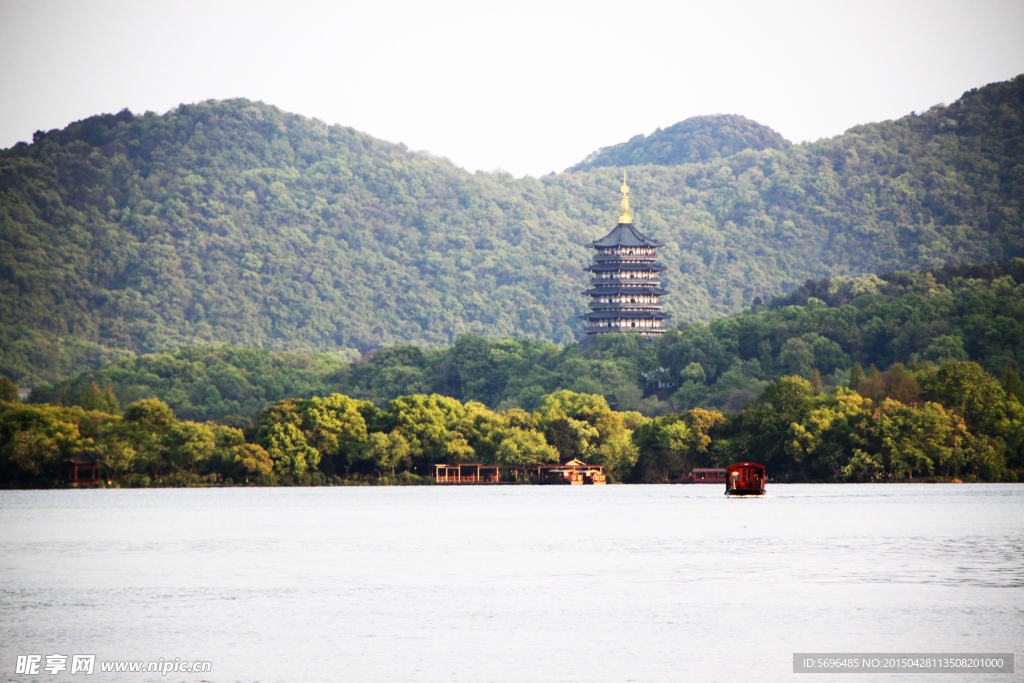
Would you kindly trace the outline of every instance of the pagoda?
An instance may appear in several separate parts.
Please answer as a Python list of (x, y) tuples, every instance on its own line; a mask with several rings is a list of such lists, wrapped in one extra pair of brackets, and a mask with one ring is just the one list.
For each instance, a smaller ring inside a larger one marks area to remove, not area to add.
[(661, 312), (660, 298), (669, 293), (660, 287), (659, 273), (667, 269), (655, 261), (657, 248), (665, 246), (643, 235), (633, 226), (629, 208), (628, 188), (625, 173), (622, 186), (621, 213), (617, 226), (606, 236), (587, 245), (597, 250), (593, 264), (585, 269), (592, 273), (591, 288), (582, 293), (590, 297), (590, 312), (579, 317), (586, 321), (584, 329), (588, 335), (628, 332), (636, 332), (649, 340), (665, 333), (662, 322), (672, 317)]

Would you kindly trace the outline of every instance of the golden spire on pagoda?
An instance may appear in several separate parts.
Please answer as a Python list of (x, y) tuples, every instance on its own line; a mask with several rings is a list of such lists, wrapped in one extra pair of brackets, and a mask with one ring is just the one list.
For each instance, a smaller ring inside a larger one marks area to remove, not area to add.
[(620, 203), (621, 209), (621, 214), (618, 221), (620, 223), (631, 224), (632, 220), (629, 211), (629, 200), (628, 196), (629, 188), (626, 182), (626, 173), (624, 170), (622, 190), (623, 196)]

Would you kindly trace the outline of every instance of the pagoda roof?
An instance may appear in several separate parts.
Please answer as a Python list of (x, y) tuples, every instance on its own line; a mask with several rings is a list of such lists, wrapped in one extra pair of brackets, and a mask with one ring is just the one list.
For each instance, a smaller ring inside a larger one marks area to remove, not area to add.
[(630, 247), (637, 247), (641, 246), (654, 247), (661, 247), (665, 244), (655, 242), (642, 234), (630, 223), (624, 223), (620, 222), (608, 235), (587, 245), (594, 248), (603, 247), (613, 247), (617, 246)]
[(660, 272), (668, 269), (660, 263), (651, 263), (599, 262), (586, 267), (582, 270), (596, 272), (623, 271), (633, 271)]
[(653, 295), (660, 296), (669, 295), (668, 291), (654, 286), (646, 287), (640, 287), (634, 286), (630, 287), (624, 286), (597, 286), (583, 292), (581, 294), (594, 296), (618, 294), (647, 295)]

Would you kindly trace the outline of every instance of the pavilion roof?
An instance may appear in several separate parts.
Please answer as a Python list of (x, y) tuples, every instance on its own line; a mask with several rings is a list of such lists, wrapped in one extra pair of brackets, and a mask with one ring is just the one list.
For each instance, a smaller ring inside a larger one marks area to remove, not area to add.
[(76, 453), (64, 461), (65, 462), (77, 465), (88, 465), (97, 464), (99, 460), (96, 455), (88, 451), (83, 450)]

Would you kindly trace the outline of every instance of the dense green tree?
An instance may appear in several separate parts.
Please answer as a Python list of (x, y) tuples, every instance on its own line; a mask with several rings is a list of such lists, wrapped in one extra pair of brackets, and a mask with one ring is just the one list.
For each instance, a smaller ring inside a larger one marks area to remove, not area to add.
[(545, 464), (557, 463), (559, 459), (559, 453), (545, 441), (544, 437), (539, 432), (512, 427), (503, 431), (502, 438), (496, 454), (496, 464), (527, 468)]
[(863, 396), (872, 400), (875, 405), (881, 405), (886, 399), (893, 399), (903, 404), (919, 406), (922, 402), (920, 380), (929, 381), (935, 370), (930, 365), (926, 365), (917, 370), (909, 369), (902, 364), (897, 363), (884, 372), (871, 375), (858, 383), (857, 391)]
[(954, 475), (959, 468), (953, 463), (947, 463), (952, 453), (959, 448), (967, 433), (962, 420), (936, 403), (926, 403), (921, 407), (908, 406), (887, 398), (874, 414), (871, 423), (866, 429), (868, 433), (878, 439), (883, 466), (887, 474), (898, 478), (931, 475), (934, 469), (952, 465)]
[(120, 413), (120, 404), (110, 386), (105, 390), (101, 390), (95, 382), (91, 382), (86, 389), (75, 396), (73, 403), (80, 406), (89, 411), (98, 411), (115, 415)]
[(169, 458), (169, 465), (176, 470), (192, 474), (212, 457), (217, 447), (217, 436), (215, 426), (208, 423), (180, 422), (172, 427), (168, 436)]
[(816, 394), (809, 410), (803, 413), (798, 420), (791, 423), (787, 432), (784, 448), (792, 463), (799, 467), (805, 475), (817, 479), (834, 480), (848, 477), (854, 474), (870, 477), (879, 475), (868, 461), (850, 467), (856, 455), (857, 431), (866, 419), (871, 402), (855, 392), (838, 387), (828, 395), (823, 396)]
[(542, 404), (533, 414), (533, 420), (539, 430), (546, 430), (554, 421), (567, 418), (576, 418), (584, 414), (591, 415), (603, 412), (609, 411), (609, 405), (602, 395), (584, 394), (565, 390), (561, 390), (546, 396)]
[(800, 452), (786, 446), (789, 441), (791, 425), (803, 423), (814, 407), (813, 395), (809, 381), (791, 375), (767, 386), (756, 401), (740, 417), (738, 426), (746, 438), (736, 454), (741, 459), (762, 462), (774, 473), (784, 474), (791, 477), (799, 474), (801, 462)]
[(12, 403), (19, 401), (19, 388), (8, 377), (4, 376), (0, 378), (0, 401)]
[(984, 371), (978, 364), (971, 362), (951, 361), (941, 367), (924, 392), (927, 397), (955, 411), (962, 416), (969, 427), (983, 434), (998, 436), (1010, 420), (1024, 419), (1024, 412), (1019, 403), (1009, 397), (996, 379)]
[(452, 464), (472, 461), (475, 455), (464, 435), (457, 430), (460, 420), (465, 416), (466, 408), (458, 400), (434, 394), (400, 397), (390, 402), (381, 418), (389, 427), (389, 431), (398, 431), (409, 444), (409, 453), (414, 469), (422, 474), (433, 474), (427, 469), (438, 463)]
[(726, 419), (721, 412), (698, 409), (686, 412), (683, 416), (673, 415), (655, 418), (638, 426), (633, 436), (638, 453), (632, 475), (635, 480), (653, 483), (665, 483), (679, 481), (680, 477), (694, 467), (706, 467), (712, 465), (709, 448), (713, 440), (712, 434), (718, 431), (725, 425)]
[[(299, 421), (299, 427), (303, 432), (309, 445), (317, 450), (321, 469), (331, 475), (337, 474), (341, 468), (347, 470), (367, 436), (367, 425), (361, 407), (365, 412), (369, 406), (340, 394), (333, 394), (325, 398), (315, 397), (301, 401), (297, 406)], [(400, 459), (386, 465), (389, 469), (393, 469)]]
[(1024, 406), (1024, 385), (1021, 381), (1019, 374), (1009, 366), (1005, 366), (1000, 376), (1000, 383), (1007, 395), (1013, 397)]
[(7, 485), (30, 482), (54, 482), (59, 476), (58, 467), (61, 460), (82, 449), (91, 448), (96, 431), (106, 416), (89, 413), (78, 407), (36, 406), (10, 402), (0, 402), (0, 484)]
[(576, 459), (586, 461), (593, 458), (596, 446), (600, 441), (600, 434), (594, 426), (585, 421), (564, 417), (559, 417), (549, 422), (547, 428), (544, 432), (547, 442), (551, 444), (558, 454), (558, 460), (563, 463)]
[(229, 471), (234, 471), (241, 477), (246, 479), (250, 476), (261, 477), (269, 477), (273, 471), (273, 461), (267, 451), (258, 444), (243, 444), (234, 454), (234, 458)]
[(682, 382), (692, 382), (699, 385), (704, 385), (707, 379), (706, 374), (702, 366), (698, 362), (693, 362), (686, 366), (680, 373), (680, 378)]
[(848, 387), (852, 390), (857, 390), (860, 383), (863, 377), (863, 370), (861, 365), (859, 362), (855, 362), (852, 368), (848, 382)]
[(279, 421), (262, 425), (257, 434), (258, 444), (264, 448), (273, 462), (273, 470), (275, 474), (293, 477), (304, 475), (319, 464), (320, 454), (316, 449), (309, 445), (303, 433), (294, 422)]
[(533, 415), (533, 420), (538, 430), (546, 434), (551, 444), (559, 451), (562, 461), (577, 457), (591, 464), (601, 465), (614, 477), (620, 477), (631, 470), (638, 455), (623, 413), (612, 411), (603, 396), (562, 390), (549, 395)]
[(169, 471), (176, 464), (171, 460), (172, 435), (177, 425), (177, 421), (172, 409), (165, 403), (157, 399), (143, 399), (126, 406), (122, 420), (107, 423), (103, 439), (121, 443), (123, 448), (131, 449), (134, 453), (135, 469), (148, 471), (151, 476), (159, 476)]
[(678, 480), (682, 473), (690, 469), (692, 464), (687, 458), (692, 432), (680, 417), (674, 415), (655, 418), (638, 429), (634, 437), (634, 442), (641, 454), (636, 463), (638, 480), (650, 483), (666, 483)]
[(379, 479), (386, 472), (390, 471), (392, 478), (397, 468), (406, 468), (411, 464), (409, 443), (401, 433), (395, 432), (387, 434), (377, 432), (369, 434), (364, 443), (363, 451), (359, 459), (376, 473)]

